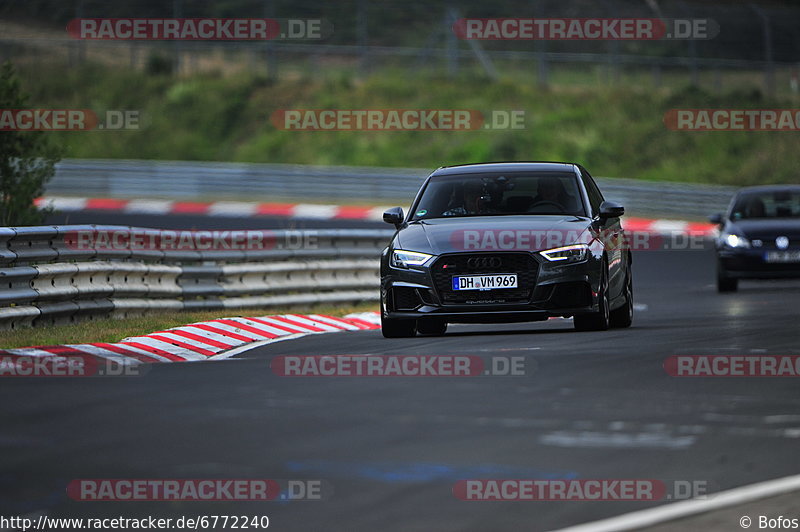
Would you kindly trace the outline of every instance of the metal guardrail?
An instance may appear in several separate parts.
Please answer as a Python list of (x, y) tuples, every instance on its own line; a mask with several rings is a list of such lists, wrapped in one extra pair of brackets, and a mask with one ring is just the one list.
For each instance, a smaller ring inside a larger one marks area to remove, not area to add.
[[(0, 329), (61, 324), (102, 317), (126, 317), (159, 311), (310, 305), (320, 303), (353, 303), (376, 300), (379, 281), (378, 257), (394, 231), (388, 230), (269, 231), (274, 247), (263, 249), (202, 250), (198, 249), (143, 249), (131, 240), (120, 246), (78, 246), (75, 235), (139, 231), (159, 237), (168, 231), (114, 226), (74, 225), (36, 227), (0, 228)], [(301, 241), (314, 244), (288, 247), (280, 244), (289, 241)]]
[[(403, 201), (410, 203), (422, 181), (433, 169), (361, 167), (332, 167), (301, 165), (157, 161), (145, 160), (72, 160), (63, 161), (57, 165), (55, 176), (47, 188), (47, 193), (55, 195), (73, 195), (78, 191), (85, 196), (121, 198), (161, 197), (176, 200), (258, 198), (265, 201), (275, 197), (314, 198), (347, 203), (356, 200), (380, 203)], [(702, 217), (725, 209), (735, 189), (731, 187), (612, 178), (597, 178), (605, 197), (623, 202), (628, 210), (634, 213)]]
[(691, 217), (705, 220), (708, 215), (725, 211), (737, 189), (734, 187), (667, 182), (650, 182), (630, 179), (614, 178), (597, 178), (596, 180), (605, 197), (622, 203), (629, 212), (639, 214), (666, 215), (680, 218)]
[(201, 198), (230, 199), (284, 197), (307, 198), (323, 198), (335, 200), (406, 198), (410, 201), (423, 179), (429, 174), (430, 170), (358, 167), (327, 167), (303, 165), (134, 160), (67, 160), (57, 164), (55, 176), (46, 189), (48, 194), (74, 195), (77, 190), (84, 195), (119, 198), (162, 197), (172, 199), (197, 199)]

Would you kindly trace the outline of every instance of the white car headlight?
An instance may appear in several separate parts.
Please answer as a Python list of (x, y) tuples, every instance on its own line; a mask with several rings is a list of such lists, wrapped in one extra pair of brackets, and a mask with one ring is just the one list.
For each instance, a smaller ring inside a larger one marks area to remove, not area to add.
[(587, 259), (589, 251), (589, 246), (586, 244), (576, 244), (552, 249), (540, 252), (540, 255), (550, 262), (573, 263), (581, 262)]
[(407, 268), (411, 266), (420, 266), (424, 264), (433, 257), (433, 255), (417, 252), (402, 250), (394, 250), (391, 257), (390, 263), (393, 267), (402, 268)]
[(723, 241), (726, 245), (732, 248), (750, 248), (750, 242), (745, 238), (741, 236), (734, 234), (722, 234)]

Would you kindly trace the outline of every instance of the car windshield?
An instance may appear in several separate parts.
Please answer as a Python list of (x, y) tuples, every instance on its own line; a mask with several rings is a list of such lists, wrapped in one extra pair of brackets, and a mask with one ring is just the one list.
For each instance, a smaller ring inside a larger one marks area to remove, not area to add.
[(412, 220), (452, 217), (528, 214), (533, 215), (568, 215), (585, 216), (585, 210), (577, 179), (574, 174), (538, 173), (534, 174), (514, 173), (503, 174), (479, 174), (436, 176), (430, 179), (415, 209)]
[(731, 215), (731, 220), (750, 219), (779, 218), (800, 218), (800, 189), (797, 190), (783, 190), (743, 193), (735, 202)]

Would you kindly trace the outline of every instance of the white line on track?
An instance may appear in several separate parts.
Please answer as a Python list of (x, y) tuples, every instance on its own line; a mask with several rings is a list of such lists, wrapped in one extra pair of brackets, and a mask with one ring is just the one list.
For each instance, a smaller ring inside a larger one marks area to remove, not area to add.
[(800, 475), (794, 475), (748, 485), (713, 494), (707, 499), (694, 499), (671, 503), (602, 520), (582, 524), (557, 530), (556, 532), (603, 532), (641, 530), (645, 527), (651, 526), (679, 519), (778, 495), (800, 490)]

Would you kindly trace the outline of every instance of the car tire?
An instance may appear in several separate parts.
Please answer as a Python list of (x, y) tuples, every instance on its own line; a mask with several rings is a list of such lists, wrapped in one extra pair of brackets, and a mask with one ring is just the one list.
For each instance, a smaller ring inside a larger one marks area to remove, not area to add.
[(725, 293), (736, 292), (738, 289), (738, 279), (722, 277), (717, 277), (717, 288), (719, 293)]
[(722, 269), (718, 267), (717, 274), (717, 288), (719, 293), (726, 293), (733, 292), (737, 291), (738, 287), (738, 279), (734, 278), (728, 277)]
[(415, 319), (400, 319), (384, 318), (382, 315), (381, 320), (381, 330), (384, 338), (406, 338), (415, 336), (417, 329), (417, 324)]
[(417, 332), (420, 334), (432, 336), (440, 336), (445, 334), (448, 325), (446, 321), (439, 319), (420, 319), (417, 323)]
[(587, 314), (579, 314), (574, 316), (574, 326), (577, 331), (603, 331), (608, 329), (610, 325), (610, 317), (608, 293), (608, 279), (607, 268), (604, 261), (601, 276), (600, 289), (598, 295), (598, 312)]
[(633, 292), (632, 275), (629, 267), (626, 284), (625, 291), (626, 300), (623, 306), (610, 312), (610, 326), (616, 328), (625, 328), (630, 327), (632, 323), (634, 310), (633, 305)]

